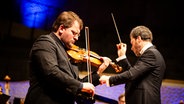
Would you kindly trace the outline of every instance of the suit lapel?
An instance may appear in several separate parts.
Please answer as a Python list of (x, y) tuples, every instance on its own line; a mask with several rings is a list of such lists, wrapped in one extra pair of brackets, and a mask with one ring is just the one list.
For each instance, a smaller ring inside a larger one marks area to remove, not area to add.
[[(60, 48), (58, 49), (60, 49), (62, 53), (65, 58), (65, 60), (66, 60), (68, 65), (69, 65), (71, 73), (69, 74), (73, 74), (71, 76), (75, 78), (77, 78), (77, 72), (74, 71), (75, 69), (69, 60), (68, 54), (66, 52), (64, 44), (52, 33), (48, 36), (52, 41), (53, 39), (53, 43), (58, 47)], [(55, 40), (55, 41), (54, 42), (54, 40)]]

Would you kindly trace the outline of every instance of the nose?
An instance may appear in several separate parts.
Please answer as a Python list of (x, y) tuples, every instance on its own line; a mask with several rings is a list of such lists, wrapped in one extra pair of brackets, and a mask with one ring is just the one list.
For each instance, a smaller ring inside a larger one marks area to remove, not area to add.
[(74, 37), (75, 40), (78, 40), (79, 37), (76, 35)]
[(131, 48), (132, 52), (133, 50), (133, 45)]

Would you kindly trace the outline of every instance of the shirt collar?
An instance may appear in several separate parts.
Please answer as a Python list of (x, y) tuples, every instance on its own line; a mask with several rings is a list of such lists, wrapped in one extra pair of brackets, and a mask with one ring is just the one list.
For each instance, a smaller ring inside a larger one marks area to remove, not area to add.
[(149, 43), (145, 45), (140, 52), (140, 55), (142, 55), (146, 49), (147, 49), (152, 46), (154, 45), (151, 43)]

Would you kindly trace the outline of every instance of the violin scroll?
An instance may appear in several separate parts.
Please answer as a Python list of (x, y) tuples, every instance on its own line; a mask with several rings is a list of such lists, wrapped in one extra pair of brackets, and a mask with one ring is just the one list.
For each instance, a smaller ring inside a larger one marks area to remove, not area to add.
[(113, 67), (114, 68), (116, 72), (121, 72), (122, 71), (122, 67), (121, 67), (113, 62), (110, 63), (111, 67)]

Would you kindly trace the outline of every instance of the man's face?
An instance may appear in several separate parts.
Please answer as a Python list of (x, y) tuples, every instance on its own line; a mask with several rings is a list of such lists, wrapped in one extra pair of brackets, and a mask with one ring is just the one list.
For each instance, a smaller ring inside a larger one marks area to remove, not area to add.
[(71, 47), (71, 45), (75, 43), (78, 39), (80, 35), (80, 27), (78, 22), (76, 21), (74, 21), (73, 25), (69, 28), (62, 28), (61, 32), (62, 30), (62, 36), (61, 34), (60, 39), (64, 42), (67, 47)]
[(141, 38), (138, 36), (137, 38), (133, 38), (133, 37), (130, 38), (130, 42), (132, 46), (131, 49), (134, 53), (137, 57), (138, 55), (139, 57), (141, 48), (140, 41)]

